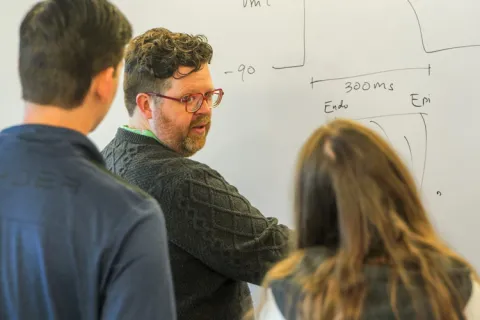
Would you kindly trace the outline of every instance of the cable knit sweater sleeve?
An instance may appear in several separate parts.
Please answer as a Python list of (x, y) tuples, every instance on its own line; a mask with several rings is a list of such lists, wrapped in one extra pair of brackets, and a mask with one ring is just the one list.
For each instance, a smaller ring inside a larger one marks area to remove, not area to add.
[[(230, 278), (260, 285), (268, 269), (275, 263), (284, 258), (288, 252), (292, 231), (285, 226), (278, 223), (277, 219), (264, 217), (258, 210), (217, 172), (205, 166), (189, 169), (181, 178), (177, 176), (161, 189), (158, 196), (163, 198), (162, 205), (166, 215), (170, 241), (218, 272)], [(169, 200), (165, 199), (166, 193), (170, 193)]]

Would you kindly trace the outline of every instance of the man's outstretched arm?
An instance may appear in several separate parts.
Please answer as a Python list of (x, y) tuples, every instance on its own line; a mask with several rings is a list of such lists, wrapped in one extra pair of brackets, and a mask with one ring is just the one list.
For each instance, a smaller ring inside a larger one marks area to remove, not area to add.
[[(196, 168), (189, 171), (186, 177), (176, 180), (168, 189), (160, 188), (157, 195), (165, 205), (165, 215), (169, 231), (169, 237), (170, 241), (197, 258), (216, 271), (230, 278), (244, 281), (254, 284), (260, 285), (266, 273), (273, 264), (286, 257), (291, 247), (292, 231), (287, 227), (278, 223), (278, 219), (266, 217), (233, 187), (216, 172), (207, 168)], [(171, 193), (167, 198), (164, 192)]]

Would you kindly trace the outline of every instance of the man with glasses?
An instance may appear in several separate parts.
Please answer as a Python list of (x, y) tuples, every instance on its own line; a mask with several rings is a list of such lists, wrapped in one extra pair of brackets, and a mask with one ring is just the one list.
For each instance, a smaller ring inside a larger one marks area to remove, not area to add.
[(290, 231), (287, 227), (279, 224), (276, 218), (266, 218), (217, 172), (206, 165), (188, 158), (193, 155), (205, 145), (211, 122), (212, 109), (220, 104), (224, 93), (222, 89), (214, 86), (210, 75), (209, 66), (213, 52), (205, 37), (172, 32), (162, 28), (155, 28), (133, 39), (127, 49), (125, 66), (124, 85), (125, 102), (130, 118), (129, 125), (119, 128), (115, 137), (102, 152), (109, 169), (153, 195), (161, 205), (166, 217), (170, 254), (174, 281), (178, 318), (186, 320), (218, 319), (239, 320), (253, 306), (247, 282), (259, 285), (270, 266), (287, 255)]

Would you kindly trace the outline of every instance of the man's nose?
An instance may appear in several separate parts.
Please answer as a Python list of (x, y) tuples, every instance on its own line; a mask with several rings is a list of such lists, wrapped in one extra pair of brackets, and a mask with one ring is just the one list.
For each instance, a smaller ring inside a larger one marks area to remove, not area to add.
[(209, 101), (204, 100), (202, 103), (201, 107), (197, 110), (196, 114), (211, 114), (212, 110), (211, 105), (207, 102)]

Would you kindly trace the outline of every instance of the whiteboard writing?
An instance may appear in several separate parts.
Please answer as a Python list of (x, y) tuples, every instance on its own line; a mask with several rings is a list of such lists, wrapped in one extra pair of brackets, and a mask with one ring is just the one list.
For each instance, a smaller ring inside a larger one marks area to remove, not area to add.
[[(247, 75), (253, 75), (256, 71), (254, 67), (249, 65), (250, 66), (246, 66), (245, 64), (240, 64), (237, 70), (237, 72), (241, 75), (241, 79), (243, 83), (245, 80), (245, 73), (247, 73)], [(226, 71), (223, 73), (228, 74), (234, 73), (234, 71)]]
[[(243, 7), (245, 8), (249, 7), (251, 8), (258, 7), (262, 7), (262, 1), (262, 0), (243, 0)], [(269, 0), (264, 0), (266, 2), (263, 2), (266, 6), (270, 6)]]

